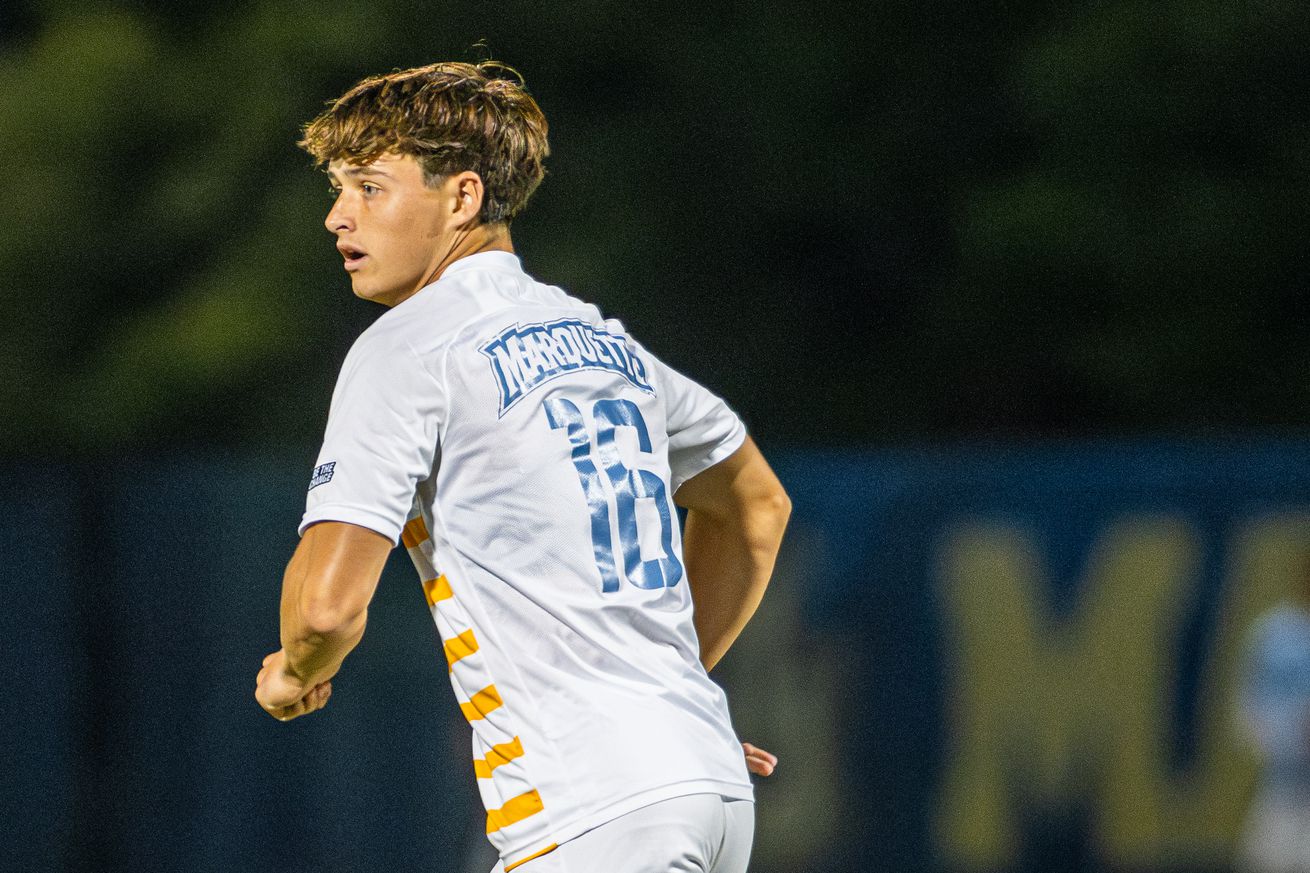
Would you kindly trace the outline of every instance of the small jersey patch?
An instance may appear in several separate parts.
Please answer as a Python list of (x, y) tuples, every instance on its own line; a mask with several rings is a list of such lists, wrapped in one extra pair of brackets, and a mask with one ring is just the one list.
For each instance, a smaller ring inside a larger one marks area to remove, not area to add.
[(527, 394), (554, 378), (580, 370), (602, 370), (616, 373), (641, 390), (653, 393), (643, 361), (630, 350), (623, 336), (611, 334), (605, 329), (577, 319), (562, 319), (547, 323), (515, 324), (481, 345), (478, 350), (488, 359), (499, 393), (499, 416), (503, 415)]
[(309, 490), (312, 490), (320, 485), (330, 482), (333, 477), (336, 464), (336, 462), (329, 462), (318, 466), (314, 470), (309, 485)]

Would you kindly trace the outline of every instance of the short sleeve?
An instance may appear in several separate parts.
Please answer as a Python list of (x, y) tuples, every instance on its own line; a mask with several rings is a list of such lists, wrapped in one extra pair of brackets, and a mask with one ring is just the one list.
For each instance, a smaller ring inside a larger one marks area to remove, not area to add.
[(350, 522), (373, 530), (398, 543), (418, 483), (430, 475), (437, 449), (439, 426), (445, 412), (445, 396), (440, 384), (407, 342), (393, 333), (364, 333), (345, 360), (333, 394), (324, 440), (310, 481), (305, 513), (298, 530), (302, 534), (309, 525), (321, 521)]
[(688, 479), (725, 459), (745, 442), (746, 429), (741, 420), (723, 400), (693, 380), (646, 353), (644, 357), (654, 371), (655, 387), (665, 403), (672, 490), (676, 491)]

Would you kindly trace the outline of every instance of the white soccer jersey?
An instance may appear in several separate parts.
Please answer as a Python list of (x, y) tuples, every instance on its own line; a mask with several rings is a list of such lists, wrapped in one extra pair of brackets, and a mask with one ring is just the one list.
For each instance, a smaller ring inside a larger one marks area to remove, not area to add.
[(730, 455), (745, 439), (744, 426), (720, 399), (659, 361), (595, 308), (528, 277), (513, 254), (488, 251), (456, 261), (437, 280), (383, 315), (359, 337), (343, 364), (300, 529), (330, 519), (362, 525), (404, 543), (417, 568), (442, 639), (456, 697), (472, 728), (474, 769), (487, 814), (487, 831), (508, 870), (604, 822), (656, 801), (705, 791), (750, 800), (752, 789), (722, 691), (701, 667), (673, 493), (685, 480)]

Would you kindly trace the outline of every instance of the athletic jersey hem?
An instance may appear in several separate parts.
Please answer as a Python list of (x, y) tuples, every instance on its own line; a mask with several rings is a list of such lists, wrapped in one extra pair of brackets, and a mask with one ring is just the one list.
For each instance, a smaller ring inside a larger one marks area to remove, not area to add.
[(604, 810), (580, 817), (555, 828), (551, 835), (524, 846), (502, 854), (501, 859), (506, 868), (526, 860), (536, 852), (543, 853), (552, 843), (561, 845), (591, 830), (644, 807), (667, 800), (697, 794), (714, 794), (736, 800), (754, 801), (753, 785), (709, 779), (699, 779), (670, 784), (640, 792), (608, 806)]
[(328, 504), (319, 504), (305, 513), (298, 528), (298, 535), (303, 536), (305, 530), (312, 524), (325, 521), (333, 521), (346, 522), (367, 528), (390, 539), (394, 547), (400, 542), (401, 527), (388, 517), (366, 508), (343, 504)]

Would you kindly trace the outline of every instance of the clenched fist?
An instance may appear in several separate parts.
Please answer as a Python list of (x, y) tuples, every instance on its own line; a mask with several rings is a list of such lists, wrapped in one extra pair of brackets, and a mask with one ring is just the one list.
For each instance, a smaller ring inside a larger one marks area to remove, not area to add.
[(267, 655), (258, 674), (255, 696), (262, 708), (275, 718), (285, 722), (323, 708), (331, 695), (331, 681), (323, 681), (309, 688), (300, 678), (287, 671), (285, 649)]

